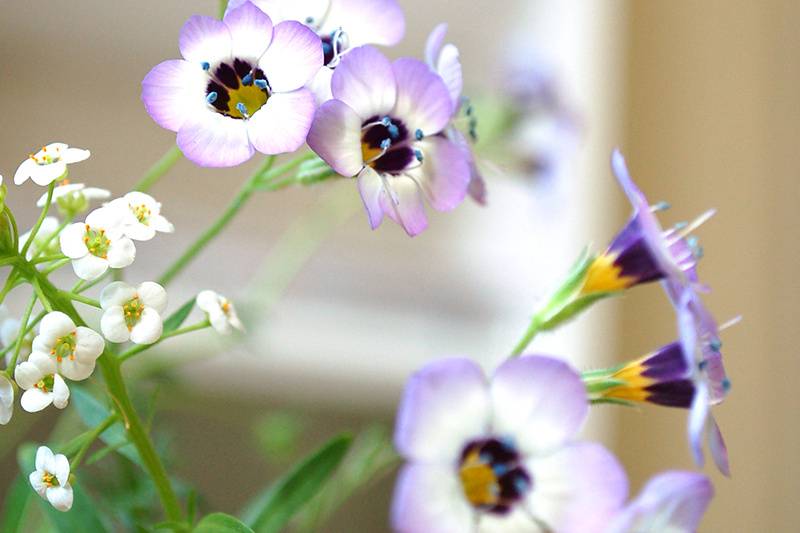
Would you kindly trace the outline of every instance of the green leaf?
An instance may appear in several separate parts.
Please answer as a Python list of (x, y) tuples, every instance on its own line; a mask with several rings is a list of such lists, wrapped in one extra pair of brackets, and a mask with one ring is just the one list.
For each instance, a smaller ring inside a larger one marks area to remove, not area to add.
[(205, 516), (197, 525), (193, 530), (194, 533), (253, 533), (252, 529), (233, 516), (223, 513), (216, 512)]
[(193, 309), (195, 304), (195, 298), (192, 298), (184, 304), (164, 321), (162, 336), (178, 329), (182, 325)]
[(96, 532), (101, 533), (108, 530), (103, 526), (97, 513), (98, 508), (78, 483), (73, 483), (73, 505), (69, 512), (62, 512), (55, 509), (46, 500), (39, 498), (51, 523), (55, 526), (55, 531), (62, 533), (87, 532)]
[(278, 533), (302, 507), (321, 490), (325, 483), (343, 460), (353, 440), (350, 435), (341, 435), (330, 440), (318, 450), (298, 464), (294, 469), (255, 499), (241, 514), (243, 520), (259, 533)]
[[(93, 428), (104, 422), (111, 415), (110, 411), (82, 387), (77, 385), (71, 385), (70, 398), (71, 402), (76, 408), (82, 420), (89, 428)], [(143, 463), (134, 445), (127, 440), (126, 434), (121, 422), (117, 422), (100, 435), (100, 439), (115, 451), (144, 468)]]
[(586, 383), (586, 387), (587, 391), (590, 395), (600, 393), (609, 389), (613, 388), (627, 385), (627, 381), (616, 379), (608, 378), (601, 380), (595, 381), (591, 381)]
[(3, 509), (2, 520), (0, 520), (0, 531), (9, 533), (22, 532), (25, 530), (23, 521), (30, 502), (35, 493), (30, 485), (26, 476), (18, 475), (9, 489), (4, 502)]

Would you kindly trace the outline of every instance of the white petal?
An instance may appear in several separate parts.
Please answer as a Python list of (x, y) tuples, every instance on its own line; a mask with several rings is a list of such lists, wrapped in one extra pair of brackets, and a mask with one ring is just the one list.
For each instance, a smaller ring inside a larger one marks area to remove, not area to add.
[(170, 222), (162, 215), (152, 215), (149, 221), (150, 227), (159, 232), (168, 233), (174, 232), (174, 225)]
[[(118, 229), (123, 223), (125, 219), (125, 213), (120, 209), (110, 207), (110, 206), (94, 209), (86, 218), (85, 223), (91, 227), (97, 229), (104, 229), (108, 232), (113, 229)], [(112, 239), (110, 233), (107, 238)]]
[(29, 158), (22, 162), (17, 169), (14, 178), (14, 182), (16, 185), (20, 185), (26, 181), (30, 177), (32, 172), (37, 165), (33, 160)]
[(122, 237), (122, 238), (112, 241), (108, 249), (108, 263), (111, 268), (123, 268), (128, 266), (134, 262), (136, 253), (135, 244), (127, 237)]
[(86, 160), (91, 156), (90, 151), (88, 150), (76, 148), (68, 148), (62, 152), (61, 156), (61, 160), (65, 162), (66, 164), (70, 164)]
[(163, 330), (163, 322), (159, 313), (151, 308), (145, 308), (143, 311), (138, 323), (132, 329), (130, 333), (130, 340), (137, 344), (152, 344), (160, 338)]
[(155, 237), (156, 230), (150, 226), (137, 222), (124, 226), (124, 232), (127, 237), (134, 240), (143, 241), (148, 241)]
[(137, 287), (137, 292), (141, 301), (145, 306), (153, 309), (159, 313), (159, 314), (164, 312), (167, 306), (167, 294), (164, 288), (156, 282), (144, 282)]
[(53, 472), (59, 482), (60, 485), (65, 486), (67, 485), (69, 481), (70, 467), (69, 462), (65, 455), (61, 454), (56, 454), (54, 457), (54, 462), (55, 466)]
[(71, 509), (73, 502), (73, 491), (70, 485), (67, 485), (63, 487), (52, 487), (47, 489), (46, 494), (47, 499), (55, 509), (64, 512), (68, 511)]
[(100, 335), (90, 328), (81, 326), (77, 328), (75, 355), (78, 361), (82, 363), (91, 363), (97, 359), (102, 353), (105, 347), (105, 343)]
[(71, 333), (77, 328), (74, 323), (66, 314), (59, 311), (52, 311), (45, 315), (40, 324), (40, 336), (46, 339), (52, 339), (54, 341), (58, 338)]
[(120, 343), (130, 340), (130, 332), (125, 321), (124, 312), (122, 306), (114, 306), (106, 310), (101, 317), (101, 329), (103, 336), (111, 342)]
[(111, 196), (111, 192), (105, 189), (92, 187), (87, 187), (81, 191), (85, 198), (90, 201), (95, 200), (103, 200), (108, 198)]
[(225, 313), (220, 309), (218, 310), (213, 310), (208, 313), (210, 323), (217, 332), (223, 335), (227, 335), (231, 333), (231, 324)]
[(521, 506), (516, 506), (507, 514), (502, 515), (489, 513), (481, 513), (480, 520), (476, 533), (546, 533), (533, 520), (529, 513)]
[(73, 269), (76, 275), (80, 278), (87, 281), (91, 281), (101, 276), (108, 268), (108, 260), (97, 257), (87, 253), (88, 254), (78, 259), (73, 259), (72, 264)]
[(37, 471), (44, 472), (44, 471), (51, 472), (54, 468), (54, 454), (47, 446), (40, 446), (37, 450), (35, 461), (35, 467)]
[(54, 163), (43, 165), (36, 165), (31, 174), (31, 179), (38, 185), (43, 186), (47, 186), (54, 181), (62, 177), (67, 171), (66, 162), (60, 161)]
[(106, 309), (113, 306), (121, 306), (133, 299), (136, 295), (136, 289), (128, 284), (121, 281), (116, 281), (105, 286), (102, 291), (100, 297), (101, 308)]
[(54, 406), (59, 409), (63, 409), (67, 406), (70, 394), (69, 388), (61, 376), (57, 374), (54, 374), (54, 386), (52, 394)]
[(4, 425), (8, 423), (12, 417), (13, 411), (14, 390), (11, 382), (3, 373), (0, 377), (0, 425)]
[(43, 481), (43, 472), (38, 469), (30, 474), (29, 475), (29, 481), (32, 487), (40, 497), (44, 498), (48, 487)]
[[(44, 375), (34, 363), (30, 362), (24, 362), (17, 365), (14, 374), (14, 378), (20, 388), (25, 390), (32, 389), (36, 383), (40, 381)], [(13, 390), (12, 392), (12, 400), (13, 398)]]
[(62, 231), (59, 236), (59, 241), (61, 250), (68, 258), (77, 259), (83, 257), (89, 253), (84, 241), (84, 237), (86, 233), (85, 224), (79, 223), (75, 223), (67, 226)]
[(210, 290), (203, 290), (196, 296), (196, 304), (201, 310), (208, 313), (216, 309), (221, 309), (220, 296), (218, 293)]
[(95, 366), (95, 362), (87, 363), (81, 363), (76, 360), (74, 361), (65, 358), (60, 365), (60, 374), (69, 379), (75, 381), (79, 381), (87, 379), (93, 373)]
[(398, 475), (391, 512), (391, 522), (394, 530), (403, 533), (471, 533), (476, 518), (475, 513), (465, 497), (454, 466), (447, 464), (443, 465), (433, 464), (412, 463), (404, 466)]
[(46, 393), (37, 388), (31, 388), (23, 393), (20, 400), (21, 407), (28, 412), (34, 413), (43, 410), (53, 402), (53, 393)]

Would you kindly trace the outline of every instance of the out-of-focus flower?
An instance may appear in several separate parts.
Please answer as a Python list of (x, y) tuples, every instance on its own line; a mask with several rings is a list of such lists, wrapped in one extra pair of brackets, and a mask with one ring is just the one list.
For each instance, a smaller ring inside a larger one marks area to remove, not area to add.
[[(62, 213), (66, 216), (73, 216), (85, 212), (92, 201), (100, 201), (108, 198), (112, 195), (109, 190), (93, 187), (87, 187), (82, 183), (71, 183), (66, 179), (53, 190), (52, 201), (56, 203)], [(45, 192), (37, 201), (37, 207), (44, 207), (47, 200), (47, 195)]]
[[(20, 327), (20, 320), (11, 315), (4, 303), (0, 307), (0, 345), (5, 349), (15, 346)], [(24, 338), (19, 355), (17, 360), (17, 364), (27, 359), (31, 352), (31, 348), (34, 332), (30, 331)], [(6, 353), (5, 358), (5, 365), (9, 365), (13, 356), (13, 349), (9, 349)]]
[(162, 313), (166, 310), (167, 302), (167, 293), (161, 285), (153, 282), (145, 282), (133, 287), (123, 282), (113, 282), (106, 286), (101, 293), (100, 304), (104, 312), (101, 319), (101, 329), (105, 338), (112, 342), (125, 342), (129, 340), (137, 344), (151, 344), (160, 338), (163, 330), (163, 324)]
[(90, 212), (84, 223), (75, 223), (66, 227), (59, 236), (61, 251), (72, 260), (73, 269), (78, 277), (85, 280), (93, 280), (99, 277), (109, 268), (123, 268), (132, 264), (135, 258), (136, 250), (133, 241), (123, 233), (122, 226), (125, 214), (122, 210), (103, 207)]
[(19, 185), (31, 178), (37, 185), (47, 186), (54, 181), (66, 177), (68, 170), (66, 165), (86, 160), (90, 155), (90, 151), (76, 148), (71, 148), (65, 143), (51, 143), (44, 147), (35, 154), (30, 154), (28, 158), (20, 164), (15, 174), (14, 183)]
[(231, 333), (233, 329), (244, 331), (244, 327), (237, 314), (234, 306), (232, 302), (223, 296), (211, 290), (204, 290), (199, 293), (196, 299), (197, 306), (206, 313), (213, 328), (220, 334), (227, 335)]
[(76, 325), (65, 313), (54, 311), (45, 315), (40, 325), (39, 334), (33, 339), (33, 351), (47, 354), (56, 360), (58, 373), (71, 380), (78, 381), (88, 378), (93, 372), (97, 358), (103, 353), (105, 342), (101, 336), (90, 328)]
[(605, 252), (594, 259), (587, 271), (585, 282), (581, 290), (582, 294), (617, 292), (642, 283), (661, 280), (673, 302), (677, 302), (684, 287), (699, 287), (695, 266), (702, 253), (694, 238), (688, 235), (714, 214), (713, 210), (708, 211), (689, 225), (684, 225), (665, 231), (661, 227), (655, 214), (663, 205), (652, 206), (631, 179), (621, 153), (616, 149), (612, 156), (612, 166), (620, 185), (633, 206), (634, 212), (629, 222), (614, 239)]
[[(254, 4), (267, 14), (275, 24), (289, 19), (304, 23), (320, 37), (323, 53), (323, 66), (309, 84), (320, 104), (331, 98), (331, 80), (334, 70), (342, 58), (350, 49), (367, 44), (390, 46), (397, 44), (403, 37), (405, 30), (405, 17), (397, 0), (296, 0), (289, 2), (282, 0), (252, 0)], [(244, 4), (246, 0), (231, 0), (228, 4), (228, 12)]]
[(70, 392), (67, 385), (57, 371), (57, 364), (54, 358), (41, 352), (33, 352), (28, 360), (18, 365), (15, 370), (15, 380), (20, 387), (26, 391), (21, 397), (21, 407), (28, 412), (39, 412), (51, 404), (60, 409), (67, 407)]
[(605, 533), (690, 533), (695, 532), (714, 494), (713, 486), (707, 477), (697, 473), (681, 471), (667, 471), (656, 476), (649, 481), (635, 500), (626, 506), (607, 528)]
[(481, 205), (486, 204), (486, 189), (484, 180), (479, 170), (470, 143), (458, 127), (457, 122), (463, 112), (468, 123), (468, 132), (473, 141), (477, 139), (476, 127), (477, 123), (470, 104), (465, 102), (462, 95), (463, 85), (463, 77), (458, 48), (451, 43), (443, 44), (447, 29), (447, 24), (443, 23), (435, 27), (427, 39), (425, 51), (425, 59), (428, 64), (443, 80), (449, 91), (453, 107), (453, 115), (449, 124), (444, 131), (447, 138), (457, 145), (461, 147), (469, 164), (471, 177), (468, 191), (473, 199)]
[(447, 125), (452, 115), (452, 102), (447, 88), (441, 78), (422, 62), (411, 58), (401, 58), (392, 63), (372, 46), (361, 46), (346, 54), (335, 71), (332, 80), (333, 99), (326, 102), (319, 109), (308, 137), (308, 145), (337, 172), (344, 176), (357, 176), (359, 190), (373, 230), (380, 225), (385, 214), (401, 225), (410, 236), (418, 235), (428, 224), (423, 201), (423, 193), (435, 210), (446, 211), (455, 208), (465, 197), (470, 178), (469, 166), (462, 149), (439, 134)]
[(48, 447), (42, 446), (37, 449), (35, 464), (35, 471), (30, 474), (29, 481), (33, 488), (41, 497), (45, 499), (56, 509), (63, 512), (69, 511), (73, 503), (73, 490), (69, 482), (70, 472), (69, 460), (62, 454), (54, 454)]
[(304, 25), (294, 21), (284, 21), (274, 26), (269, 16), (248, 1), (227, 13), (222, 21), (206, 16), (192, 16), (180, 31), (179, 46), (184, 59), (165, 61), (153, 68), (142, 81), (142, 99), (148, 113), (162, 127), (177, 132), (177, 144), (187, 158), (202, 166), (217, 167), (234, 166), (248, 160), (257, 151), (270, 155), (291, 152), (303, 145), (314, 115), (315, 103), (313, 93), (304, 87), (318, 72), (324, 60), (320, 38)]
[(125, 235), (133, 240), (146, 241), (152, 239), (157, 232), (171, 233), (175, 230), (173, 224), (160, 214), (161, 204), (151, 196), (141, 192), (135, 191), (126, 194), (124, 197), (116, 199), (108, 203), (107, 207), (121, 210), (124, 214), (122, 222), (122, 230)]
[[(59, 241), (52, 235), (59, 229), (60, 224), (57, 218), (47, 215), (44, 219), (32, 243), (26, 253), (26, 258), (29, 260), (35, 256), (40, 254), (47, 255), (53, 255), (59, 253)], [(19, 250), (21, 251), (24, 245), (28, 240), (32, 231), (27, 231), (19, 237)]]
[(3, 373), (0, 373), (0, 425), (6, 425), (11, 419), (13, 414), (14, 394), (14, 385), (4, 371)]
[(587, 396), (581, 379), (567, 364), (549, 357), (526, 356), (506, 361), (488, 381), (479, 367), (469, 359), (450, 359), (431, 363), (411, 377), (399, 406), (394, 443), (407, 462), (399, 474), (392, 511), (392, 526), (403, 533), (469, 531), (531, 531), (586, 532), (601, 531), (621, 505), (627, 493), (627, 479), (616, 459), (599, 444), (572, 441), (588, 414)]

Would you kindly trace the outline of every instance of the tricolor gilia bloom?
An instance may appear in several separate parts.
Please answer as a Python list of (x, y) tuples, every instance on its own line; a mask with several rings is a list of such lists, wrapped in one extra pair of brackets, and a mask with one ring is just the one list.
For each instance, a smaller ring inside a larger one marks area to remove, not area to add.
[(425, 61), (444, 81), (449, 91), (453, 107), (453, 115), (450, 123), (445, 130), (445, 136), (457, 145), (461, 147), (469, 164), (471, 174), (469, 188), (469, 194), (477, 202), (483, 206), (486, 202), (486, 186), (469, 142), (457, 125), (463, 112), (467, 119), (469, 135), (473, 140), (477, 140), (476, 125), (476, 119), (472, 116), (472, 109), (467, 102), (466, 106), (462, 95), (463, 85), (463, 77), (458, 48), (451, 43), (444, 44), (444, 40), (447, 30), (447, 23), (442, 23), (435, 27), (427, 39), (425, 50)]
[(29, 481), (33, 488), (41, 497), (45, 499), (56, 509), (63, 512), (69, 511), (73, 503), (73, 490), (70, 483), (70, 467), (68, 459), (63, 454), (54, 454), (47, 446), (42, 446), (37, 449), (35, 464), (35, 471), (30, 474)]
[(88, 327), (78, 326), (65, 314), (56, 310), (47, 314), (41, 321), (39, 333), (33, 340), (33, 352), (39, 352), (48, 355), (55, 360), (59, 374), (71, 380), (78, 381), (88, 378), (93, 372), (97, 358), (101, 355), (105, 347), (105, 343), (100, 335)]
[(13, 414), (14, 392), (14, 385), (4, 371), (0, 375), (0, 425), (6, 425), (11, 419)]
[(21, 397), (21, 407), (28, 412), (39, 412), (51, 404), (60, 409), (67, 407), (70, 392), (67, 385), (62, 377), (58, 373), (56, 360), (50, 356), (41, 352), (33, 352), (28, 360), (18, 365), (15, 370), (15, 380), (20, 387), (25, 390)]
[(122, 224), (122, 230), (125, 235), (133, 240), (144, 241), (152, 239), (157, 232), (172, 233), (175, 227), (161, 213), (161, 203), (157, 202), (152, 196), (138, 191), (133, 191), (120, 198), (114, 200), (108, 203), (107, 207), (120, 210), (124, 214)]
[(635, 285), (653, 281), (663, 281), (664, 286), (672, 301), (676, 303), (684, 287), (699, 287), (696, 271), (696, 264), (701, 255), (701, 251), (693, 237), (688, 234), (713, 215), (713, 210), (708, 211), (692, 223), (663, 231), (655, 214), (662, 206), (652, 206), (631, 179), (623, 157), (616, 149), (612, 156), (612, 166), (618, 181), (634, 208), (633, 216), (628, 223), (614, 239), (605, 252), (594, 259), (587, 272), (585, 282), (581, 290), (583, 295), (621, 291)]
[(201, 166), (224, 167), (237, 165), (251, 158), (256, 150), (265, 154), (277, 154), (295, 151), (304, 143), (314, 115), (315, 103), (313, 94), (304, 87), (322, 66), (323, 54), (319, 37), (304, 25), (294, 21), (284, 21), (274, 26), (269, 16), (248, 1), (227, 13), (222, 21), (206, 16), (192, 16), (181, 29), (179, 44), (183, 59), (165, 61), (153, 68), (142, 81), (142, 100), (148, 113), (162, 127), (177, 132), (177, 144), (187, 158)]
[[(101, 188), (91, 187), (87, 187), (82, 183), (71, 183), (66, 179), (53, 189), (52, 201), (58, 206), (60, 211), (67, 216), (72, 216), (86, 211), (92, 201), (98, 201), (108, 199), (111, 195), (110, 191)], [(44, 207), (47, 200), (47, 194), (45, 193), (40, 197), (36, 203), (37, 207)]]
[(638, 496), (619, 513), (606, 530), (606, 533), (690, 533), (695, 532), (714, 494), (714, 489), (709, 479), (704, 475), (692, 472), (676, 471), (667, 471), (656, 476), (649, 481)]
[(401, 225), (410, 236), (417, 235), (428, 226), (423, 201), (423, 194), (435, 210), (446, 211), (455, 208), (465, 197), (470, 178), (469, 165), (461, 148), (439, 134), (446, 128), (452, 115), (453, 106), (446, 84), (422, 62), (412, 58), (402, 58), (392, 62), (371, 46), (361, 46), (346, 54), (333, 74), (332, 83), (333, 99), (326, 102), (319, 109), (308, 137), (308, 145), (338, 173), (344, 176), (357, 176), (359, 190), (373, 230), (379, 226), (385, 214)]
[(31, 178), (37, 185), (47, 186), (55, 180), (63, 178), (68, 173), (67, 165), (85, 160), (90, 156), (90, 151), (76, 148), (71, 148), (65, 143), (52, 143), (43, 147), (35, 154), (30, 154), (28, 158), (19, 165), (14, 177), (14, 183), (19, 185)]
[[(401, 40), (405, 32), (405, 21), (403, 12), (397, 0), (294, 0), (290, 2), (283, 0), (252, 0), (254, 4), (267, 14), (276, 23), (286, 20), (294, 20), (305, 24), (320, 37), (323, 53), (323, 65), (309, 84), (319, 103), (323, 103), (331, 98), (331, 80), (334, 70), (343, 57), (350, 49), (367, 44), (393, 46)], [(231, 0), (228, 4), (228, 12), (243, 4), (247, 0)]]
[(403, 533), (497, 532), (513, 531), (583, 533), (600, 532), (627, 495), (627, 480), (617, 460), (599, 444), (573, 441), (589, 412), (584, 386), (577, 374), (565, 363), (549, 357), (525, 356), (507, 361), (487, 380), (480, 368), (468, 359), (449, 359), (431, 363), (412, 376), (404, 392), (398, 412), (395, 435), (396, 449), (408, 461), (399, 474), (392, 511), (392, 526)]
[(145, 282), (133, 287), (123, 282), (113, 282), (106, 286), (101, 293), (100, 300), (101, 307), (104, 311), (101, 320), (101, 330), (106, 339), (112, 342), (125, 342), (129, 340), (137, 344), (151, 344), (160, 338), (163, 330), (163, 324), (162, 313), (166, 310), (167, 302), (167, 294), (162, 286), (153, 282)]
[[(57, 218), (50, 216), (44, 218), (33, 242), (29, 247), (26, 253), (26, 258), (30, 260), (37, 255), (50, 255), (57, 254), (59, 250), (59, 242), (53, 235), (59, 228), (60, 224)], [(31, 234), (31, 230), (19, 236), (19, 250), (21, 251)]]
[(227, 335), (231, 333), (233, 329), (244, 331), (244, 327), (237, 314), (232, 302), (223, 296), (211, 290), (204, 290), (197, 295), (196, 302), (198, 307), (207, 314), (211, 326), (220, 334)]
[(85, 280), (93, 280), (99, 277), (109, 268), (125, 268), (134, 262), (136, 250), (133, 241), (123, 233), (122, 225), (126, 215), (121, 210), (103, 207), (90, 212), (84, 223), (75, 223), (66, 227), (59, 236), (61, 251), (72, 260), (73, 269), (78, 277)]

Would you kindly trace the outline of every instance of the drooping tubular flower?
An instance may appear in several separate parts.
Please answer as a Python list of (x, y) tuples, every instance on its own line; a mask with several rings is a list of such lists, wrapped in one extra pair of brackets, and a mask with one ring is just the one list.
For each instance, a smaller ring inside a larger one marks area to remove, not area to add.
[(573, 442), (588, 413), (587, 397), (581, 379), (567, 364), (549, 357), (525, 356), (504, 362), (488, 381), (476, 363), (460, 358), (437, 361), (418, 371), (408, 382), (398, 411), (394, 441), (397, 449), (407, 462), (398, 477), (392, 510), (393, 529), (402, 533), (499, 532), (513, 531), (583, 533), (601, 532), (627, 495), (627, 479), (620, 465), (606, 449), (595, 443)]
[(279, 154), (297, 150), (304, 142), (314, 115), (315, 103), (312, 93), (304, 87), (322, 66), (323, 54), (319, 37), (304, 25), (294, 21), (284, 21), (274, 26), (269, 16), (248, 1), (227, 13), (222, 21), (206, 16), (192, 16), (181, 30), (179, 44), (183, 60), (167, 60), (153, 68), (142, 81), (142, 100), (149, 114), (162, 127), (177, 132), (177, 143), (186, 157), (201, 166), (218, 167), (234, 166), (248, 160), (257, 150), (265, 154)]
[(372, 46), (361, 46), (346, 54), (335, 71), (332, 80), (333, 98), (319, 108), (308, 138), (308, 145), (338, 173), (344, 176), (357, 176), (359, 190), (373, 230), (379, 226), (385, 214), (401, 225), (410, 236), (417, 235), (427, 227), (423, 194), (435, 210), (446, 211), (455, 208), (465, 197), (470, 178), (469, 166), (462, 148), (440, 135), (451, 119), (453, 106), (445, 82), (424, 63), (411, 58), (401, 58), (392, 63)]
[(31, 178), (37, 185), (47, 186), (55, 180), (66, 177), (68, 164), (79, 162), (87, 159), (90, 155), (90, 151), (76, 148), (71, 148), (65, 143), (52, 143), (42, 147), (36, 154), (30, 154), (29, 158), (21, 163), (14, 176), (14, 183), (19, 185)]
[[(323, 66), (317, 73), (309, 85), (320, 104), (331, 98), (331, 80), (334, 70), (344, 56), (350, 49), (367, 44), (390, 46), (397, 44), (403, 37), (405, 32), (405, 20), (403, 12), (397, 0), (250, 0), (270, 17), (275, 24), (289, 19), (303, 23), (320, 36), (323, 53)], [(228, 4), (228, 12), (242, 5), (247, 0), (230, 0)]]
[(696, 264), (701, 255), (701, 251), (693, 237), (688, 234), (713, 215), (713, 210), (708, 211), (690, 224), (667, 230), (662, 230), (655, 213), (664, 206), (652, 206), (631, 179), (622, 154), (616, 149), (612, 155), (612, 166), (618, 181), (634, 208), (633, 215), (628, 223), (613, 240), (605, 252), (594, 259), (587, 272), (581, 294), (606, 293), (621, 291), (638, 284), (660, 280), (674, 303), (678, 301), (684, 287), (699, 287), (696, 269)]
[(132, 264), (135, 259), (136, 250), (132, 240), (123, 233), (122, 226), (124, 219), (124, 215), (120, 210), (107, 207), (102, 207), (90, 212), (84, 223), (77, 223), (71, 224), (64, 229), (59, 236), (59, 240), (62, 253), (71, 259), (74, 272), (80, 278), (86, 280), (93, 280), (99, 277), (109, 268), (123, 268)]
[(699, 473), (680, 471), (668, 471), (657, 475), (648, 482), (637, 497), (623, 509), (606, 529), (606, 533), (688, 533), (695, 532), (714, 494), (713, 486), (707, 477)]
[(478, 140), (476, 131), (477, 123), (471, 108), (462, 95), (463, 85), (463, 75), (458, 48), (451, 43), (444, 44), (444, 40), (447, 30), (447, 23), (442, 23), (435, 27), (427, 39), (425, 51), (425, 59), (428, 64), (444, 81), (449, 91), (453, 107), (453, 114), (450, 123), (444, 131), (447, 138), (462, 148), (469, 164), (471, 176), (468, 190), (471, 197), (482, 206), (486, 204), (486, 189), (484, 180), (478, 166), (469, 141), (458, 127), (457, 122), (463, 118), (467, 119), (468, 127), (468, 133), (473, 141)]

